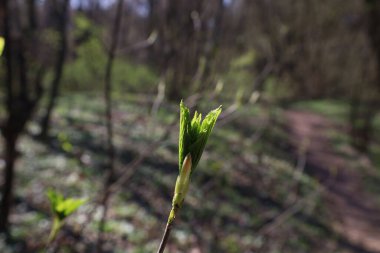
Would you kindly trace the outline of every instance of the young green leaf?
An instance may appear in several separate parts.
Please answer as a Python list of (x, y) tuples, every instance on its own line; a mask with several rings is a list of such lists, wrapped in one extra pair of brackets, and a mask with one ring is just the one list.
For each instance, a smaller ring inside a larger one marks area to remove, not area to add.
[(64, 199), (63, 195), (58, 192), (55, 191), (51, 189), (48, 189), (47, 194), (47, 196), (50, 202), (51, 208), (52, 211), (54, 215), (58, 216), (59, 219), (63, 219), (64, 217), (61, 218), (59, 212), (57, 212), (57, 207)]
[(65, 199), (62, 194), (59, 193), (53, 190), (49, 189), (47, 193), (51, 206), (52, 211), (55, 216), (61, 221), (63, 220), (70, 215), (86, 202), (86, 199), (81, 199), (69, 198)]
[(63, 201), (57, 205), (57, 211), (63, 213), (64, 216), (66, 217), (70, 215), (86, 202), (86, 200), (84, 199), (76, 199), (70, 198)]
[(191, 154), (192, 160), (192, 173), (197, 166), (203, 152), (209, 136), (215, 124), (217, 119), (221, 112), (221, 106), (210, 112), (205, 117), (202, 122), (202, 115), (196, 111), (192, 119), (190, 119), (190, 111), (184, 104), (181, 100), (180, 107), (180, 121), (179, 144), (179, 170), (181, 171), (184, 159), (189, 154)]
[(188, 129), (191, 128), (190, 119), (190, 114), (189, 110), (184, 104), (182, 100), (181, 99), (180, 108), (180, 120), (179, 141), (179, 170), (181, 170), (183, 161), (185, 157), (189, 152), (189, 142), (190, 142), (189, 138)]

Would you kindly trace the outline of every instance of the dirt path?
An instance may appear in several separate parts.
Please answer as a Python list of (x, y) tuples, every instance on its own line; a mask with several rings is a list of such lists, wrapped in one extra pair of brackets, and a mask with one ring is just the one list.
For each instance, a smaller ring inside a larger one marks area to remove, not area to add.
[(349, 242), (363, 250), (354, 252), (367, 252), (380, 253), (380, 208), (374, 204), (374, 196), (370, 196), (366, 191), (362, 178), (363, 174), (368, 172), (371, 168), (370, 163), (365, 157), (359, 155), (355, 151), (348, 147), (338, 153), (334, 145), (334, 140), (331, 136), (331, 131), (345, 131), (336, 124), (322, 116), (308, 112), (298, 111), (288, 111), (286, 114), (287, 121), (291, 136), (292, 143), (294, 147), (300, 147), (304, 143), (308, 143), (306, 156), (307, 162), (307, 171), (311, 174), (319, 179), (322, 184), (326, 187), (327, 192), (325, 197), (329, 213), (334, 221), (332, 225), (333, 229)]

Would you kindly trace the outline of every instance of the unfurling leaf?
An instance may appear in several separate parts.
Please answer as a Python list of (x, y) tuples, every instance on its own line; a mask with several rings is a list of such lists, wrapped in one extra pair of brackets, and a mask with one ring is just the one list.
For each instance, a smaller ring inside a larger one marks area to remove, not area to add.
[(54, 216), (51, 231), (48, 240), (47, 245), (54, 241), (60, 229), (64, 223), (64, 219), (66, 218), (79, 208), (82, 205), (87, 201), (86, 199), (66, 198), (66, 200), (62, 194), (51, 189), (47, 190), (47, 196), (50, 202), (52, 212)]
[(59, 193), (53, 190), (49, 189), (47, 193), (51, 206), (52, 211), (55, 216), (61, 221), (63, 220), (70, 215), (75, 211), (88, 200), (84, 199), (68, 198), (65, 199), (62, 194)]
[(190, 119), (190, 113), (189, 109), (188, 109), (181, 100), (180, 107), (180, 121), (179, 144), (179, 170), (181, 171), (184, 160), (187, 155), (191, 153), (192, 163), (192, 167), (191, 174), (197, 166), (203, 152), (209, 136), (215, 124), (218, 117), (222, 111), (221, 106), (214, 110), (208, 113), (206, 117), (202, 120), (202, 115), (196, 111), (192, 119)]
[(194, 171), (201, 157), (210, 134), (221, 111), (221, 107), (211, 111), (207, 115), (202, 122), (202, 115), (196, 111), (192, 119), (191, 119), (189, 110), (181, 100), (180, 107), (180, 120), (179, 143), (179, 175), (176, 180), (175, 191), (172, 204), (174, 209), (171, 216), (174, 219), (176, 209), (180, 209), (189, 188), (190, 176)]

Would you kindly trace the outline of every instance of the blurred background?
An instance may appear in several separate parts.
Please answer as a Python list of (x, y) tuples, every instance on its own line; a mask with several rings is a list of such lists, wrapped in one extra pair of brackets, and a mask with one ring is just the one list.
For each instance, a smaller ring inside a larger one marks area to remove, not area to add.
[[(170, 208), (175, 181), (178, 174), (178, 141), (179, 103), (182, 98), (193, 111), (207, 112), (222, 104), (223, 110), (192, 180), (189, 192), (169, 240), (166, 252), (228, 252), (302, 253), (306, 252), (373, 253), (380, 251), (380, 0), (229, 0), (0, 0), (0, 36), (4, 38), (5, 47), (0, 58), (1, 99), (0, 188), (0, 252), (157, 252)], [(51, 188), (67, 197), (87, 198), (87, 202), (68, 218), (53, 245), (46, 251), (46, 244), (53, 218), (46, 192)]]

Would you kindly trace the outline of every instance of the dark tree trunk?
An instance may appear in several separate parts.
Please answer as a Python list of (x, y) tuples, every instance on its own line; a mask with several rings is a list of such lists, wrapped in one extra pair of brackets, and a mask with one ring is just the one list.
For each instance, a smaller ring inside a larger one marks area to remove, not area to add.
[[(4, 173), (4, 184), (2, 188), (2, 197), (0, 209), (0, 232), (8, 233), (8, 220), (11, 203), (12, 189), (13, 184), (15, 155), (14, 156), (15, 148), (15, 138), (12, 143), (10, 136), (7, 136), (4, 131), (2, 131), (5, 143), (5, 161), (6, 163)], [(4, 52), (6, 69), (5, 82), (7, 95), (6, 100), (6, 106), (9, 113), (12, 109), (13, 101), (13, 85), (12, 87), (13, 80), (12, 57), (12, 45), (10, 42), (10, 25), (9, 23), (10, 15), (8, 11), (8, 0), (4, 0), (0, 2), (3, 13), (3, 23), (4, 27), (5, 47)], [(2, 129), (8, 128), (6, 124)]]
[(380, 0), (366, 0), (367, 4), (368, 12), (368, 33), (372, 46), (373, 49), (376, 55), (377, 61), (377, 71), (378, 69), (377, 78), (377, 87), (380, 92)]
[(351, 107), (351, 113), (350, 117), (351, 125), (351, 141), (353, 146), (358, 150), (362, 152), (367, 152), (372, 139), (374, 119), (379, 107), (378, 98), (380, 95), (380, 0), (365, 0), (367, 9), (368, 29), (367, 34), (372, 46), (373, 51), (375, 52), (377, 64), (376, 84), (373, 92), (378, 95), (368, 94), (363, 94), (361, 97), (358, 91), (354, 92)]
[(167, 94), (169, 100), (176, 101), (185, 96), (191, 90), (194, 78), (198, 69), (201, 55), (202, 39), (202, 10), (204, 2), (198, 0), (194, 1), (174, 0), (170, 0), (166, 11), (163, 34), (165, 42), (164, 48), (165, 48), (164, 56), (166, 63), (166, 80), (168, 84)]
[(166, 68), (162, 57), (163, 41), (162, 35), (163, 31), (163, 24), (161, 14), (162, 1), (152, 0), (148, 0), (149, 11), (148, 22), (148, 35), (152, 34), (152, 32), (156, 32), (158, 34), (158, 38), (152, 46), (148, 48), (149, 56), (149, 61), (152, 66), (157, 67), (159, 72), (163, 72)]
[(41, 123), (41, 137), (44, 138), (48, 137), (50, 126), (51, 120), (51, 116), (56, 105), (56, 101), (59, 95), (60, 85), (64, 67), (64, 64), (67, 52), (67, 26), (69, 10), (70, 0), (63, 0), (61, 7), (56, 1), (55, 6), (55, 11), (54, 11), (57, 15), (58, 23), (57, 28), (60, 33), (60, 43), (58, 51), (58, 56), (56, 61), (54, 78), (51, 84), (51, 87), (49, 99), (45, 115), (43, 117)]
[(205, 50), (205, 68), (203, 76), (201, 77), (202, 83), (208, 83), (208, 77), (212, 75), (212, 70), (213, 64), (219, 50), (221, 40), (221, 36), (223, 20), (225, 6), (224, 5), (224, 0), (219, 0), (217, 1), (216, 12), (214, 18), (214, 26), (209, 39), (208, 45)]
[(188, 96), (189, 91), (193, 88), (194, 80), (196, 76), (203, 50), (206, 25), (203, 21), (203, 9), (207, 1), (203, 1), (197, 0), (193, 1), (179, 0), (170, 0), (165, 2), (161, 1), (149, 0), (149, 30), (155, 30), (159, 33), (157, 41), (152, 47), (150, 52), (152, 57), (160, 72), (164, 77), (167, 87), (167, 96), (169, 100), (178, 101), (179, 98)]
[(360, 102), (358, 98), (354, 98), (351, 102), (350, 109), (350, 123), (351, 131), (350, 129), (351, 145), (364, 154), (368, 151), (372, 136), (373, 132), (373, 120), (376, 113), (376, 103), (372, 103), (361, 101)]
[(37, 27), (36, 7), (36, 0), (28, 0), (27, 3), (28, 12), (29, 24), (31, 30), (35, 30)]
[(12, 204), (12, 194), (14, 178), (14, 166), (16, 159), (16, 136), (7, 136), (5, 142), (6, 142), (5, 151), (5, 163), (6, 163), (4, 171), (4, 183), (2, 193), (3, 197), (1, 203), (0, 228), (0, 232), (8, 233), (9, 223), (8, 218), (10, 213), (10, 209)]
[(11, 17), (15, 17), (15, 15), (11, 15), (9, 6), (10, 0), (2, 0), (0, 3), (0, 8), (3, 12), (3, 21), (5, 44), (4, 54), (5, 66), (5, 79), (4, 83), (6, 91), (6, 96), (5, 101), (7, 113), (7, 117), (1, 126), (1, 130), (5, 145), (4, 155), (5, 159), (4, 182), (2, 189), (2, 196), (0, 210), (0, 232), (9, 233), (9, 216), (11, 211), (15, 172), (15, 164), (17, 156), (17, 141), (24, 130), (27, 123), (31, 117), (38, 102), (42, 94), (42, 88), (40, 82), (42, 75), (38, 75), (33, 91), (28, 78), (28, 66), (25, 51), (24, 39), (23, 36), (33, 36), (33, 30), (30, 25), (25, 33), (24, 31), (16, 38), (12, 37), (10, 27)]

